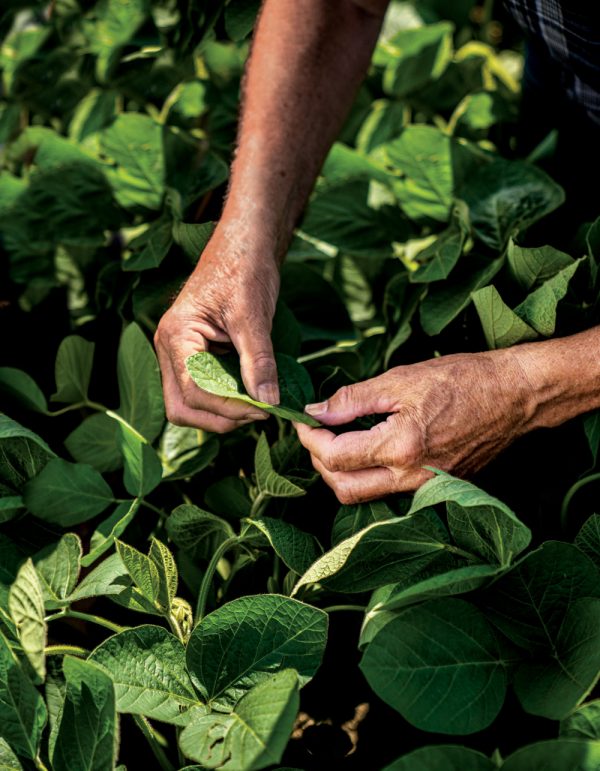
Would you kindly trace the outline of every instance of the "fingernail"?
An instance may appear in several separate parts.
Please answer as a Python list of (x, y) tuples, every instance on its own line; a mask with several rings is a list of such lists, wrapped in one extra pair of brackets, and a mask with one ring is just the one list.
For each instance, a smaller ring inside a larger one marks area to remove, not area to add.
[(253, 421), (258, 420), (262, 420), (267, 419), (268, 415), (264, 413), (251, 413), (246, 417), (251, 420)]
[(327, 401), (311, 404), (305, 405), (305, 412), (314, 417), (318, 417), (325, 414), (327, 410)]
[(279, 391), (277, 386), (272, 383), (263, 383), (258, 386), (257, 390), (259, 401), (273, 405), (279, 404)]

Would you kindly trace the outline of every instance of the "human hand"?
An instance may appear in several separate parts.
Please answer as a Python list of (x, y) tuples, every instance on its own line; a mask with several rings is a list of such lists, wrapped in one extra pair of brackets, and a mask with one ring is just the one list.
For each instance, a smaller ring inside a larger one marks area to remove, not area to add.
[(433, 475), (422, 466), (432, 466), (460, 476), (469, 475), (482, 467), (516, 438), (528, 430), (535, 411), (532, 385), (518, 358), (511, 349), (483, 353), (450, 355), (412, 365), (396, 367), (377, 377), (339, 389), (328, 401), (306, 407), (306, 411), (325, 425), (337, 426), (369, 414), (392, 413), (386, 420), (365, 431), (352, 431), (336, 436), (331, 430), (295, 424), (300, 441), (310, 452), (314, 466), (342, 503), (349, 504), (382, 497), (390, 493), (415, 490)]
[(237, 400), (224, 398), (209, 394), (198, 388), (187, 374), (184, 362), (189, 355), (216, 346), (232, 343), (240, 356), (242, 378), (249, 394), (257, 400), (276, 405), (279, 400), (277, 374), (270, 335), (272, 321), (279, 289), (279, 273), (275, 258), (268, 258), (268, 251), (249, 239), (234, 238), (225, 227), (218, 227), (197, 266), (171, 307), (161, 319), (154, 340), (162, 375), (166, 414), (170, 423), (201, 428), (221, 434), (251, 421), (268, 417), (262, 410)]

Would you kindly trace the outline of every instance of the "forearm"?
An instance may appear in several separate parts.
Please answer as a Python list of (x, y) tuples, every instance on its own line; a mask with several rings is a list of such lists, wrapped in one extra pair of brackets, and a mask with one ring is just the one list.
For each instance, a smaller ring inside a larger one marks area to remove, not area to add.
[(600, 408), (600, 325), (584, 332), (568, 337), (516, 346), (513, 350), (530, 386), (530, 398), (528, 417), (531, 428), (556, 426), (578, 415)]
[(242, 237), (259, 240), (255, 251), (269, 250), (279, 259), (283, 256), (292, 232), (325, 157), (341, 126), (369, 64), (387, 2), (376, 0), (364, 3), (366, 10), (352, 0), (265, 0), (257, 27), (245, 79), (238, 147), (232, 170), (230, 189), (220, 226), (221, 235), (238, 241)]

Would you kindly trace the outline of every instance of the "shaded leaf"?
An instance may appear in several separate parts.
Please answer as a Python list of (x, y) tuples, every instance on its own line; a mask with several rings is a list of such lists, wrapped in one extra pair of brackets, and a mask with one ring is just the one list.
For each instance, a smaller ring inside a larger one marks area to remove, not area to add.
[(88, 393), (88, 389), (92, 370), (95, 345), (81, 337), (73, 335), (63, 339), (59, 347), (56, 358), (55, 367), (56, 392), (51, 396), (51, 401), (71, 403), (86, 401)]
[(16, 626), (19, 641), (27, 659), (36, 675), (37, 682), (42, 682), (45, 677), (45, 651), (47, 632), (44, 610), (44, 597), (41, 583), (32, 561), (29, 559), (21, 565), (13, 583), (10, 588), (8, 598), (8, 608), (10, 615)]

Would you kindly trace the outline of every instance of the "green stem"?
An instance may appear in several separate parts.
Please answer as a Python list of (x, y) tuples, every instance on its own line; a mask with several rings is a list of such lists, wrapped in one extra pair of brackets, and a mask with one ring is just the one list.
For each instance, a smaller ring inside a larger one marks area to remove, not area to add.
[(175, 767), (171, 762), (164, 751), (156, 737), (154, 730), (145, 717), (138, 715), (133, 715), (134, 721), (146, 739), (155, 757), (163, 771), (176, 771)]
[(48, 769), (39, 756), (35, 756), (37, 757), (34, 760), (35, 766), (38, 771), (48, 771)]
[(248, 516), (249, 519), (254, 519), (261, 515), (266, 507), (269, 499), (269, 495), (261, 491), (254, 500), (251, 507), (251, 510)]
[(159, 515), (163, 519), (167, 519), (168, 515), (165, 511), (148, 502), (145, 498), (141, 500), (142, 505)]
[(345, 605), (341, 604), (339, 605), (334, 605), (323, 608), (324, 611), (328, 613), (342, 611), (353, 611), (364, 612), (367, 608), (364, 606), (355, 604), (351, 604)]
[(592, 482), (600, 480), (600, 472), (597, 472), (577, 481), (570, 487), (565, 496), (561, 507), (560, 518), (561, 526), (563, 530), (567, 530), (567, 525), (568, 511), (573, 498), (581, 488)]
[(228, 550), (237, 544), (239, 540), (237, 536), (232, 536), (221, 543), (214, 553), (203, 576), (197, 601), (195, 623), (197, 624), (201, 621), (205, 614), (207, 600), (215, 571), (220, 560)]
[(46, 618), (46, 622), (48, 622), (63, 618), (73, 618), (97, 624), (117, 633), (124, 631), (129, 627), (121, 626), (102, 617), (95, 615), (69, 609), (65, 611), (60, 611)]
[(170, 614), (166, 617), (172, 632), (179, 640), (184, 646), (186, 642), (185, 640), (179, 624), (172, 614)]
[(54, 411), (47, 410), (45, 414), (48, 416), (53, 417), (59, 416), (68, 412), (86, 407), (102, 412), (108, 412), (108, 408), (96, 402), (87, 400), (75, 403), (74, 403)]
[(449, 544), (445, 544), (443, 548), (452, 553), (462, 557), (470, 561), (474, 561), (475, 559), (474, 555), (470, 553), (455, 546)]
[(51, 646), (46, 646), (44, 650), (46, 655), (70, 655), (79, 656), (84, 658), (89, 655), (89, 651), (79, 646), (65, 645), (53, 645)]

